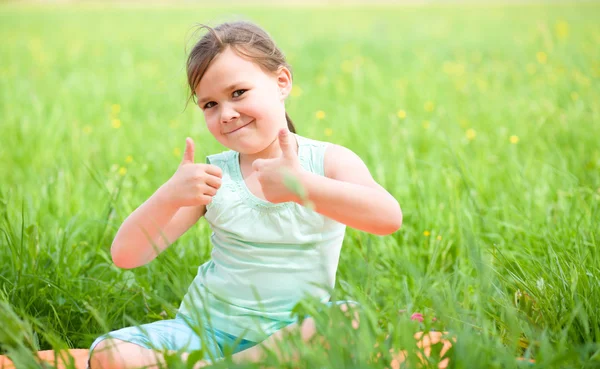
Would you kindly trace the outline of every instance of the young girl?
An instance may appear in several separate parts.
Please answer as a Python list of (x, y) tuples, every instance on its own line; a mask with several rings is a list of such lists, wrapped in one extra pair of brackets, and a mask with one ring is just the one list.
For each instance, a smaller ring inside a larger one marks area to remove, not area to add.
[(207, 127), (213, 136), (231, 151), (209, 156), (204, 164), (196, 162), (193, 139), (188, 138), (183, 159), (174, 175), (124, 221), (113, 242), (111, 252), (115, 264), (122, 268), (134, 268), (150, 262), (203, 216), (213, 230), (211, 259), (199, 268), (198, 273), (182, 302), (176, 318), (118, 330), (98, 338), (91, 346), (90, 368), (136, 368), (144, 366), (160, 366), (164, 361), (157, 351), (172, 350), (188, 353), (202, 348), (206, 355), (197, 367), (205, 366), (211, 359), (223, 357), (224, 347), (233, 347), (233, 359), (239, 361), (256, 361), (286, 333), (299, 329), (303, 339), (308, 340), (315, 334), (314, 320), (308, 317), (300, 327), (291, 316), (293, 306), (307, 294), (328, 303), (333, 286), (346, 226), (379, 235), (387, 235), (401, 228), (402, 214), (398, 202), (374, 180), (362, 160), (347, 148), (306, 138), (296, 134), (284, 104), (292, 87), (292, 72), (282, 53), (264, 30), (249, 22), (233, 22), (203, 29), (209, 30), (192, 49), (187, 61), (187, 74), (191, 95), (204, 114)]

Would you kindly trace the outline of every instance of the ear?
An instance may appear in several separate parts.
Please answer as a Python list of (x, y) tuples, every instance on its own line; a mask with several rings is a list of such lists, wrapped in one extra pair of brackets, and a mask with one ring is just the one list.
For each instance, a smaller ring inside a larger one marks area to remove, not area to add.
[(281, 96), (280, 95), (281, 101), (285, 100), (289, 95), (291, 91), (292, 87), (292, 76), (290, 71), (286, 66), (282, 66), (278, 68), (276, 75), (277, 83)]

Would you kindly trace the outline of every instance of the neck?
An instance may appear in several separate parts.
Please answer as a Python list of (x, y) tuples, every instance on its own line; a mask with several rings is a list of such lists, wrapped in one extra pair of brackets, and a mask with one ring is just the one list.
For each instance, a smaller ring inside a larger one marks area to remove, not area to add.
[[(250, 165), (257, 159), (268, 159), (281, 157), (282, 153), (277, 136), (265, 149), (259, 152), (252, 154), (245, 154), (239, 153), (239, 159), (241, 165), (247, 163)], [(293, 139), (293, 146), (296, 152), (297, 152), (298, 143), (294, 133), (289, 133)]]
[(281, 156), (281, 151), (277, 137), (276, 136), (275, 140), (270, 143), (266, 148), (259, 152), (251, 154), (244, 154), (240, 153), (240, 162), (246, 162), (251, 163), (258, 159), (265, 159), (276, 158)]

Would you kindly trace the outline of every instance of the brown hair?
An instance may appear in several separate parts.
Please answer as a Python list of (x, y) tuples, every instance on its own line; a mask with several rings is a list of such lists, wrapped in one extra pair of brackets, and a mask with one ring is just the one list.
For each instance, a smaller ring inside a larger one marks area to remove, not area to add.
[[(235, 52), (260, 66), (265, 72), (276, 73), (279, 67), (283, 66), (289, 69), (291, 74), (291, 66), (286, 62), (284, 54), (275, 44), (273, 40), (266, 31), (255, 24), (245, 21), (223, 23), (214, 28), (206, 25), (200, 25), (199, 30), (204, 29), (208, 31), (193, 47), (187, 59), (187, 74), (188, 84), (191, 92), (188, 101), (195, 98), (195, 89), (206, 71), (211, 61), (228, 47), (232, 48)], [(292, 120), (286, 112), (286, 119), (288, 128), (291, 132), (296, 133)]]

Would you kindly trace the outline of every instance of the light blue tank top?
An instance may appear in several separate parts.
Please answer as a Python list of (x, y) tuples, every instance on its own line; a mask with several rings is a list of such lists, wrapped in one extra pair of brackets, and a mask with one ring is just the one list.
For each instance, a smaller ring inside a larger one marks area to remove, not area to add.
[[(230, 151), (207, 157), (208, 162), (221, 168), (223, 172), (222, 185), (207, 207), (205, 217), (212, 230), (211, 240), (213, 247), (210, 260), (201, 266), (181, 304), (178, 313), (194, 320), (196, 316), (209, 317), (211, 327), (258, 343), (292, 322), (291, 311), (295, 304), (307, 294), (326, 302), (330, 297), (328, 290), (333, 288), (346, 226), (293, 202), (274, 204), (259, 198), (250, 192), (244, 181), (239, 164), (239, 153)], [(324, 155), (327, 143), (313, 140), (296, 135), (298, 143), (298, 155), (302, 167), (306, 170), (324, 176)]]

